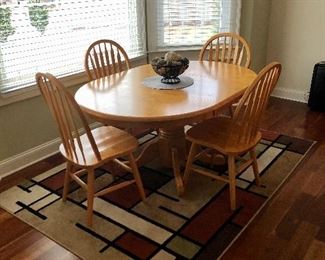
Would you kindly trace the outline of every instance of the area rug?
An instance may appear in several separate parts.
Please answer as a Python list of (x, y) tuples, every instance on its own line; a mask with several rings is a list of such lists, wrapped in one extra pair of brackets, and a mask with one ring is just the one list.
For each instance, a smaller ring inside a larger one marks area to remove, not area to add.
[[(258, 163), (261, 174), (262, 185), (258, 187), (253, 182), (254, 176), (250, 168), (246, 170), (237, 177), (237, 210), (231, 211), (229, 207), (229, 193), (228, 186), (222, 182), (214, 181), (201, 175), (193, 174), (190, 179), (188, 187), (183, 197), (177, 197), (173, 176), (170, 170), (161, 168), (157, 161), (140, 168), (147, 198), (145, 202), (140, 200), (135, 186), (130, 186), (122, 190), (95, 199), (94, 206), (95, 213), (93, 228), (88, 228), (85, 222), (86, 218), (86, 195), (77, 185), (72, 185), (68, 201), (64, 203), (60, 198), (62, 191), (62, 184), (65, 165), (61, 164), (0, 194), (0, 205), (83, 259), (217, 259), (275, 192), (285, 181), (310, 150), (315, 142), (264, 131), (263, 138), (257, 147)], [(104, 167), (96, 171), (96, 190), (102, 189), (121, 180), (130, 178), (129, 174), (122, 172), (117, 176), (113, 177), (109, 172), (109, 167)], [(141, 138), (139, 142), (143, 143), (155, 137), (155, 133), (149, 133)], [(217, 170), (223, 174), (227, 174), (225, 166), (219, 166)]]

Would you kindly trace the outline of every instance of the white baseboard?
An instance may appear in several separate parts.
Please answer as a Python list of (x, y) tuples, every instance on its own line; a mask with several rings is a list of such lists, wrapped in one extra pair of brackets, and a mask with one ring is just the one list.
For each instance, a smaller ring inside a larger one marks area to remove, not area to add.
[(294, 89), (281, 88), (277, 87), (273, 90), (272, 96), (281, 98), (289, 100), (296, 101), (304, 103), (307, 103), (308, 99), (308, 95), (303, 91), (298, 91)]
[[(5, 177), (10, 175), (19, 170), (33, 164), (50, 156), (58, 152), (59, 146), (61, 142), (60, 137), (40, 145), (32, 148), (17, 155), (8, 158), (0, 162), (0, 180)], [(92, 124), (91, 123), (90, 128), (92, 129), (97, 127), (102, 124), (96, 122)]]
[(45, 158), (49, 156), (58, 152), (58, 149), (61, 142), (60, 138), (56, 138), (56, 139), (40, 145), (28, 150), (22, 153), (8, 158), (0, 162), (0, 179), (12, 174), (17, 171)]

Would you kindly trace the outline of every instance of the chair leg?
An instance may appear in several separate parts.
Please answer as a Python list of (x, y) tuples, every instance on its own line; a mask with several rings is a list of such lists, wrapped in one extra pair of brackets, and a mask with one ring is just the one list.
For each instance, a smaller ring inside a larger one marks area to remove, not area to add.
[(228, 158), (228, 169), (229, 181), (230, 199), (230, 204), (231, 210), (235, 210), (236, 208), (236, 171), (235, 160), (235, 156), (231, 155), (229, 155)]
[(66, 164), (66, 169), (64, 179), (63, 192), (62, 196), (62, 200), (65, 202), (67, 198), (69, 191), (69, 185), (71, 180), (70, 173), (72, 173), (73, 169), (73, 165), (68, 160)]
[(113, 177), (113, 180), (116, 180), (117, 178), (117, 171), (118, 173), (117, 168), (117, 164), (113, 161), (108, 162), (111, 164), (110, 174), (111, 173)]
[(188, 182), (189, 176), (191, 172), (192, 164), (197, 151), (198, 145), (199, 144), (193, 143), (192, 142), (189, 153), (187, 160), (185, 169), (183, 179), (184, 191), (186, 187), (186, 186)]
[(90, 227), (92, 227), (93, 223), (93, 211), (94, 193), (94, 178), (95, 180), (94, 173), (94, 169), (90, 168), (92, 169), (88, 169), (87, 182), (87, 225)]
[(253, 150), (249, 151), (251, 159), (253, 160), (252, 162), (252, 166), (255, 178), (255, 182), (257, 186), (260, 186), (261, 183), (259, 173), (257, 161), (256, 156), (255, 149), (251, 149)]
[(130, 153), (128, 157), (130, 164), (131, 170), (132, 168), (132, 173), (134, 177), (139, 193), (142, 200), (145, 200), (146, 197), (145, 194), (142, 182), (138, 168), (136, 164), (135, 159), (132, 153)]

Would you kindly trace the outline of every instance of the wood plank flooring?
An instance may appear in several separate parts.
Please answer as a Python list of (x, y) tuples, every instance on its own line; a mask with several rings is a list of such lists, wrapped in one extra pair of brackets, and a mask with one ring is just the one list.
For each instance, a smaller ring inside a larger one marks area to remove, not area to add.
[(14, 216), (1, 209), (0, 210), (0, 260), (11, 259), (44, 259), (49, 260), (54, 259), (67, 260), (80, 259), (67, 250), (28, 225), (23, 222)]
[(262, 127), (266, 129), (293, 136), (319, 141), (313, 154), (300, 165), (291, 176), (287, 182), (276, 195), (251, 224), (240, 236), (229, 249), (222, 259), (325, 259), (325, 142), (325, 113), (309, 111), (307, 105), (295, 102), (272, 98), (263, 120)]
[[(325, 133), (325, 113), (311, 112), (306, 105), (301, 103), (272, 98), (262, 122), (262, 128), (298, 137), (319, 141), (314, 153), (310, 157), (305, 159), (277, 194), (268, 204), (228, 250), (222, 259), (325, 259)], [(0, 259), (78, 259), (78, 258), (40, 233), (10, 214), (0, 210)], [(0, 190), (15, 184), (19, 180), (18, 176), (30, 176), (60, 161), (60, 157), (53, 157), (40, 164), (26, 168), (17, 175), (6, 180), (0, 185)]]

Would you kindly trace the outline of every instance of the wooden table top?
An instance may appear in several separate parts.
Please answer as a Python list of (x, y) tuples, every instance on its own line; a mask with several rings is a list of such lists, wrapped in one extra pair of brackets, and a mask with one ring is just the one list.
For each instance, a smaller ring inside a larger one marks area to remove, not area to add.
[(257, 74), (249, 69), (235, 65), (225, 63), (190, 61), (190, 67), (182, 74), (194, 78), (194, 84), (186, 88), (174, 90), (162, 90), (149, 88), (143, 85), (143, 81), (145, 78), (157, 75), (152, 69), (150, 64), (140, 66), (121, 73), (113, 75), (89, 82), (80, 88), (75, 94), (75, 98), (85, 113), (97, 119), (118, 125), (128, 124), (147, 123), (157, 124), (165, 122), (175, 122), (182, 121), (186, 123), (190, 123), (191, 119), (199, 117), (210, 112), (221, 108), (230, 103), (242, 95), (244, 91), (255, 78)]

